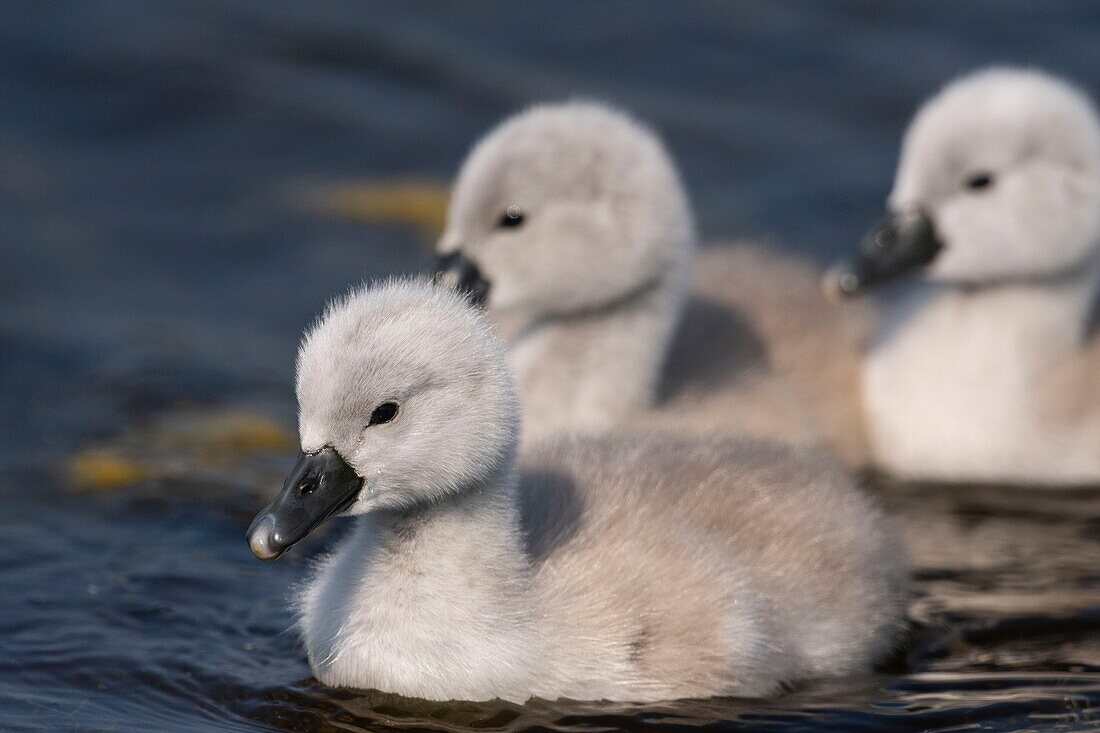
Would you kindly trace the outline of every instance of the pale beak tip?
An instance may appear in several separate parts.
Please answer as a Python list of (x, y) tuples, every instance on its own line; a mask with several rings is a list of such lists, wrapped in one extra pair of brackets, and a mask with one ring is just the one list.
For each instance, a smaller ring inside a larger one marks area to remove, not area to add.
[(820, 283), (822, 293), (827, 300), (836, 303), (844, 301), (857, 293), (859, 289), (859, 278), (846, 267), (841, 265), (829, 268), (822, 276)]
[(272, 539), (275, 529), (275, 523), (274, 518), (269, 516), (264, 518), (250, 529), (248, 538), (250, 550), (258, 559), (269, 561), (277, 558), (283, 553), (273, 547)]

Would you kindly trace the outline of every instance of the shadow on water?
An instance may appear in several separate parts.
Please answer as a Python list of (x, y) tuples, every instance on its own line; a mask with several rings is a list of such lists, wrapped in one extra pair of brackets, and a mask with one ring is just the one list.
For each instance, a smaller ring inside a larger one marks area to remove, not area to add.
[[(246, 0), (234, 4), (150, 2), (115, 4), (29, 3), (0, 9), (0, 220), (0, 435), (0, 730), (353, 731), (387, 727), (446, 730), (1080, 730), (1100, 723), (1100, 490), (1029, 491), (992, 488), (874, 486), (903, 531), (914, 562), (913, 638), (903, 661), (872, 677), (808, 684), (773, 701), (716, 699), (651, 706), (533, 701), (526, 705), (430, 703), (375, 693), (331, 690), (311, 681), (287, 602), (339, 526), (270, 565), (255, 561), (242, 538), (249, 519), (293, 463), (293, 377), (296, 338), (327, 298), (366, 276), (412, 271), (422, 264), (444, 198), (438, 193), (473, 140), (502, 116), (536, 99), (588, 96), (619, 102), (659, 128), (681, 165), (706, 238), (757, 231), (822, 260), (851, 245), (882, 204), (895, 162), (898, 135), (918, 101), (959, 71), (1003, 60), (1043, 65), (1100, 92), (1097, 5), (1012, 2), (687, 4), (670, 13), (665, 3), (538, 5), (373, 5)], [(735, 321), (710, 312), (718, 332), (687, 334), (712, 350), (762, 356), (760, 345)], [(367, 178), (370, 203), (332, 205), (352, 218), (302, 204), (319, 190)], [(378, 198), (378, 180), (427, 181)]]

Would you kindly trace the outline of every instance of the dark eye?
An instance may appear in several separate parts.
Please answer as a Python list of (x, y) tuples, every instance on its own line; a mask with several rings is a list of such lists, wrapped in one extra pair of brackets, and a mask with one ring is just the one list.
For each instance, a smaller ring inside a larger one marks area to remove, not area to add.
[(968, 189), (975, 190), (980, 190), (988, 188), (993, 182), (993, 177), (991, 173), (981, 172), (982, 173), (977, 173), (968, 178), (965, 185)]
[(499, 220), (498, 226), (502, 228), (514, 228), (520, 226), (524, 220), (524, 212), (517, 206), (513, 205), (508, 207)]
[(399, 407), (395, 402), (385, 402), (375, 408), (370, 417), (369, 426), (388, 423), (394, 419), (398, 413)]

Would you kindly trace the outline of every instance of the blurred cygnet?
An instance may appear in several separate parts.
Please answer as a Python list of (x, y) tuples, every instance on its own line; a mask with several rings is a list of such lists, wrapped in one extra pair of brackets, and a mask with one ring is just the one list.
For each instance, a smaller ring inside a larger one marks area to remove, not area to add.
[(976, 73), (953, 82), (920, 109), (906, 133), (886, 220), (867, 238), (856, 258), (827, 275), (827, 286), (849, 295), (912, 271), (924, 276), (906, 292), (893, 298), (864, 364), (862, 388), (868, 431), (877, 465), (903, 478), (952, 481), (1075, 484), (1100, 480), (1100, 341), (1091, 327), (1100, 276), (1100, 122), (1086, 95), (1066, 83), (1036, 71), (998, 68)]
[(361, 515), (356, 525), (318, 569), (302, 593), (300, 628), (313, 672), (324, 684), (378, 689), (420, 698), (523, 701), (531, 697), (644, 701), (716, 695), (768, 695), (790, 680), (865, 672), (893, 645), (900, 626), (906, 572), (882, 517), (831, 463), (808, 453), (761, 443), (648, 437), (569, 439), (534, 447), (518, 470), (519, 405), (496, 331), (460, 294), (419, 282), (393, 282), (353, 292), (333, 304), (302, 341), (296, 374), (302, 456), (277, 499), (258, 516), (249, 532), (250, 547), (262, 559), (273, 559), (334, 514)]
[(438, 246), (441, 272), (486, 304), (491, 317), (503, 327), (522, 400), (527, 433), (598, 432), (613, 426), (652, 426), (704, 433), (734, 430), (791, 442), (816, 442), (822, 437), (847, 455), (858, 454), (860, 424), (854, 394), (858, 381), (854, 348), (843, 348), (859, 330), (834, 318), (839, 309), (819, 296), (813, 269), (750, 247), (707, 248), (699, 252), (692, 291), (695, 238), (690, 208), (675, 167), (656, 135), (621, 113), (589, 102), (537, 106), (504, 122), (476, 145), (463, 166), (453, 192), (447, 227)]

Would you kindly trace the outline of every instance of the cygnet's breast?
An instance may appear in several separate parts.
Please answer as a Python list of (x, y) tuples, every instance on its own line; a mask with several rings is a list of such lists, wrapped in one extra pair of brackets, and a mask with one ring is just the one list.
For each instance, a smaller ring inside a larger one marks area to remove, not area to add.
[(974, 472), (994, 476), (1012, 470), (1011, 465), (1022, 453), (1027, 453), (1029, 414), (1027, 399), (1029, 365), (1020, 359), (1027, 349), (1018, 330), (1002, 328), (1003, 308), (971, 308), (966, 295), (923, 284), (893, 311), (872, 345), (864, 367), (862, 391), (871, 445), (877, 463), (901, 476), (953, 480)]

